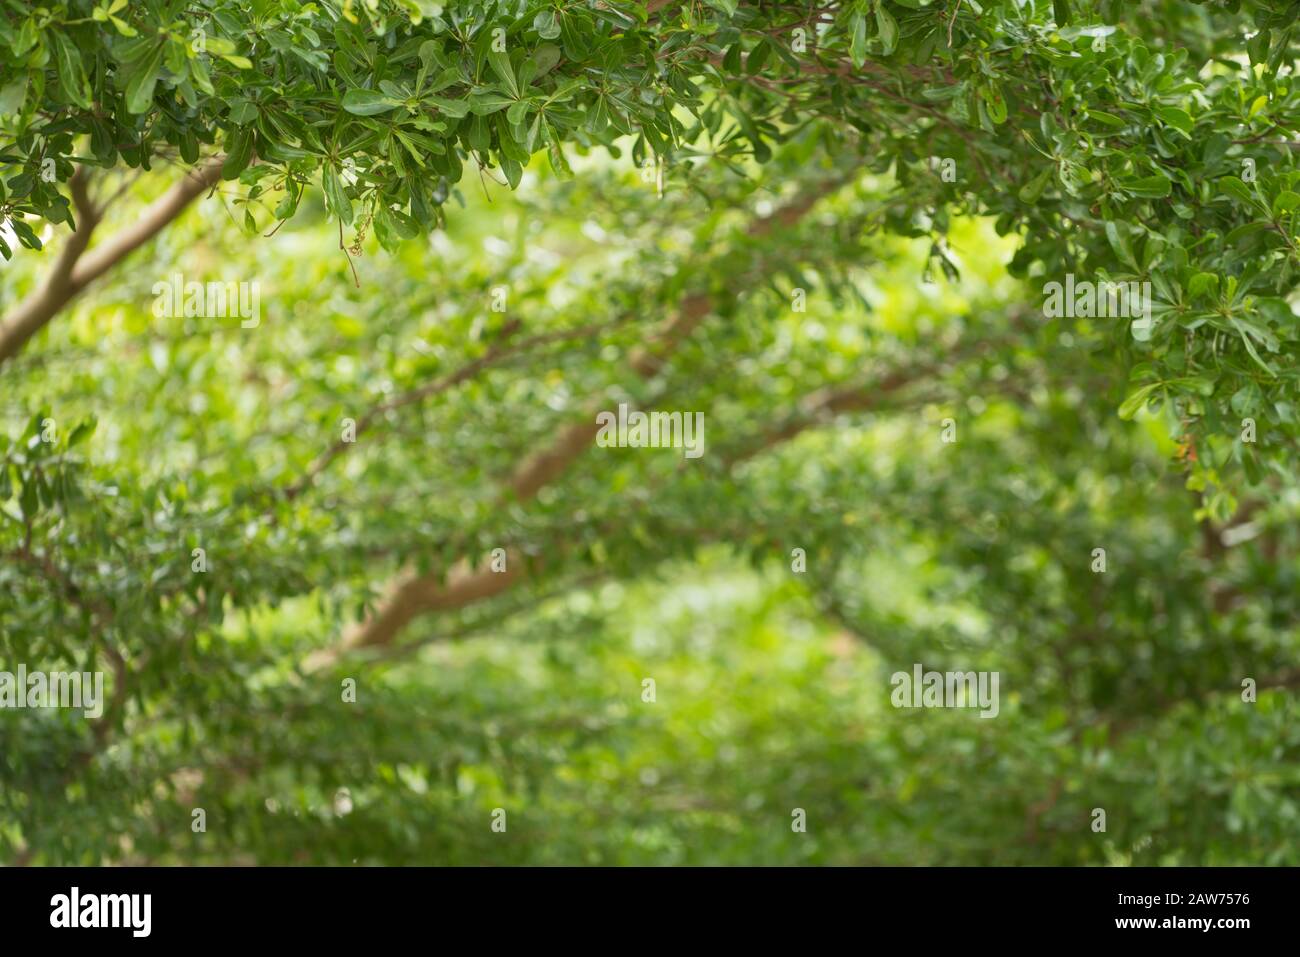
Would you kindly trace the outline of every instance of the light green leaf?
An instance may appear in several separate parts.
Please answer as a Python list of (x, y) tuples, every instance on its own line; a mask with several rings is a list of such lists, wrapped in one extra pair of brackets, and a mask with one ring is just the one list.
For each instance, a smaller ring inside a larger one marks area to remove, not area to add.
[(1141, 386), (1129, 394), (1120, 405), (1118, 412), (1119, 417), (1124, 420), (1130, 420), (1145, 406), (1155, 390), (1161, 387), (1162, 383), (1157, 382)]
[(346, 91), (343, 97), (342, 104), (346, 111), (355, 115), (366, 116), (375, 115), (391, 111), (401, 105), (401, 101), (394, 98), (380, 91), (354, 88)]
[(1279, 217), (1290, 212), (1300, 205), (1300, 194), (1289, 190), (1284, 190), (1275, 197), (1272, 208), (1275, 217)]
[(1193, 298), (1204, 294), (1213, 297), (1217, 292), (1219, 284), (1219, 278), (1216, 273), (1202, 272), (1194, 275), (1188, 283), (1187, 291), (1189, 297)]
[(889, 55), (893, 53), (897, 46), (899, 31), (898, 25), (895, 19), (884, 6), (883, 0), (878, 0), (875, 11), (878, 31), (878, 36), (881, 41), (884, 54)]
[(866, 22), (865, 13), (857, 12), (850, 17), (850, 44), (849, 48), (851, 61), (855, 67), (860, 69), (865, 63), (866, 57)]

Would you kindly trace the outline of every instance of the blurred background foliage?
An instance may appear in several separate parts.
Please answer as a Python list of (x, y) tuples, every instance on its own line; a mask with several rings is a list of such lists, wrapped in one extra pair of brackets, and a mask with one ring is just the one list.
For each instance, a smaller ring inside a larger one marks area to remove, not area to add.
[[(63, 711), (0, 712), (0, 858), (38, 864), (1300, 864), (1300, 725), (1297, 721), (1300, 489), (1276, 482), (1225, 488), (1226, 507), (1202, 509), (1174, 404), (1121, 421), (1127, 374), (1111, 356), (1109, 320), (1043, 319), (1035, 291), (1005, 271), (1020, 242), (981, 218), (952, 218), (944, 245), (877, 230), (897, 194), (890, 176), (827, 157), (814, 126), (743, 177), (715, 171), (705, 194), (671, 182), (663, 195), (627, 158), (574, 157), (575, 177), (557, 177), (539, 154), (514, 193), (471, 171), (454, 194), (447, 228), (386, 253), (369, 240), (352, 269), (317, 194), (272, 239), (247, 234), (224, 186), (95, 288), (0, 374), (0, 447), (11, 487), (0, 529), (0, 662), (106, 671), (114, 702), (100, 725)], [(525, 581), (500, 596), (415, 622), (393, 646), (311, 666), (400, 567), (436, 568), (500, 546), (527, 557)], [(592, 397), (705, 413), (705, 456), (692, 461), (669, 449), (591, 449), (526, 508), (497, 497), (499, 480), (553, 429), (584, 416)], [(889, 675), (924, 668), (1000, 672), (1000, 714), (891, 708)], [(260, 283), (262, 322), (153, 316), (153, 286), (178, 272), (187, 280)], [(654, 377), (629, 379), (626, 358), (687, 295), (712, 294), (714, 313)], [(836, 186), (800, 221), (755, 240), (744, 226), (828, 177)], [(24, 251), (0, 268), (0, 306), (32, 287), (50, 255)], [(443, 390), (410, 397), (507, 343), (532, 345)], [(121, 221), (168, 184), (158, 173), (132, 183)], [(344, 453), (321, 464), (348, 418), (369, 423)], [(206, 549), (209, 572), (190, 570), (195, 547)], [(506, 311), (491, 311), (493, 287), (506, 290)], [(1107, 831), (1092, 831), (1093, 808), (1106, 809)], [(1258, 682), (1258, 701), (1241, 700), (1245, 678)], [(791, 831), (793, 810), (806, 811), (807, 833)], [(490, 829), (495, 808), (507, 811), (506, 833)], [(191, 810), (202, 807), (208, 829), (193, 833)], [(1093, 572), (1094, 548), (1106, 548), (1107, 571)]]

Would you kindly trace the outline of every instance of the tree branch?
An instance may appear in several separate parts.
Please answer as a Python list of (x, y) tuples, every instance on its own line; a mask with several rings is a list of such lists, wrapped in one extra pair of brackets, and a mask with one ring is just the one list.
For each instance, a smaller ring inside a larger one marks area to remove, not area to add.
[[(356, 419), (355, 439), (359, 439), (389, 413), (440, 394), (473, 379), (485, 370), (527, 355), (538, 347), (571, 340), (588, 338), (631, 321), (635, 317), (626, 315), (611, 321), (589, 324), (578, 328), (538, 334), (518, 341), (511, 345), (512, 339), (503, 336), (481, 356), (430, 382), (378, 403)], [(301, 495), (330, 464), (357, 443), (339, 439), (313, 461), (298, 480), (284, 489), (284, 496), (291, 500)]]
[[(305, 664), (310, 670), (331, 663), (350, 649), (388, 645), (413, 618), (430, 611), (452, 610), (504, 591), (519, 579), (523, 558), (518, 552), (507, 551), (507, 572), (493, 572), (487, 559), (476, 565), (466, 558), (455, 565), (446, 581), (441, 570), (401, 577), (391, 584), (374, 612), (346, 633), (340, 646), (311, 655)], [(554, 438), (525, 459), (504, 484), (499, 501), (523, 503), (534, 499), (540, 490), (555, 481), (593, 443), (599, 431), (594, 403), (586, 416), (559, 429)], [(713, 295), (704, 292), (688, 294), (671, 320), (667, 321), (645, 346), (637, 350), (629, 360), (630, 369), (640, 378), (651, 379), (679, 346), (715, 307)], [(839, 188), (851, 177), (851, 173), (830, 178), (803, 192), (773, 214), (753, 222), (746, 231), (747, 237), (758, 238), (793, 226), (823, 197)]]
[(223, 157), (215, 157), (188, 173), (161, 197), (144, 210), (132, 224), (93, 249), (86, 251), (92, 235), (101, 220), (103, 210), (94, 206), (87, 195), (85, 170), (80, 166), (68, 183), (78, 215), (78, 225), (63, 247), (55, 264), (39, 288), (19, 305), (0, 326), (0, 365), (17, 355), (39, 331), (91, 282), (106, 272), (156, 235), (171, 222), (195, 199), (219, 180)]

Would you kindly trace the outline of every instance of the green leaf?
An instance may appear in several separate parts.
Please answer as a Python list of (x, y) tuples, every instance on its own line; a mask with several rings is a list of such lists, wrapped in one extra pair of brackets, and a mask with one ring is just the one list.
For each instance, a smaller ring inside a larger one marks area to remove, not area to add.
[(742, 69), (742, 61), (743, 45), (742, 41), (738, 40), (730, 46), (723, 58), (722, 67), (724, 72), (734, 75), (740, 74)]
[(27, 222), (17, 218), (11, 218), (8, 222), (9, 228), (13, 230), (22, 245), (30, 249), (39, 250), (43, 248), (41, 239)]
[(340, 219), (345, 226), (350, 225), (353, 219), (353, 209), (351, 201), (346, 194), (341, 176), (332, 163), (328, 163), (323, 167), (322, 180), (323, 189), (329, 206)]
[(738, 4), (738, 0), (703, 0), (707, 5), (723, 13), (729, 18), (735, 15)]
[(1284, 190), (1276, 196), (1273, 202), (1272, 209), (1274, 217), (1279, 217), (1293, 210), (1300, 205), (1300, 194), (1289, 190)]
[(19, 503), (22, 514), (29, 521), (37, 515), (39, 508), (39, 499), (35, 481), (29, 476), (23, 482), (23, 486), (19, 498)]
[(1219, 284), (1219, 278), (1217, 274), (1206, 272), (1196, 273), (1189, 281), (1187, 289), (1188, 296), (1192, 298), (1202, 295), (1214, 296), (1217, 292)]
[(470, 103), (465, 100), (456, 100), (434, 96), (428, 96), (423, 99), (435, 106), (444, 114), (452, 118), (461, 118), (467, 116), (470, 110)]
[(1235, 245), (1242, 239), (1250, 235), (1272, 228), (1272, 223), (1260, 220), (1243, 224), (1231, 230), (1224, 239), (1230, 245)]
[(1163, 383), (1157, 382), (1142, 386), (1130, 393), (1121, 404), (1118, 411), (1119, 417), (1124, 420), (1130, 420), (1145, 406), (1155, 390), (1161, 387)]
[(546, 43), (539, 46), (533, 53), (530, 59), (535, 65), (535, 78), (539, 79), (549, 73), (558, 63), (562, 55), (562, 51), (558, 45), (550, 43)]
[(855, 67), (860, 69), (866, 62), (866, 46), (867, 42), (865, 13), (855, 12), (850, 19), (850, 43), (849, 48), (851, 61)]
[(1232, 320), (1233, 327), (1237, 330), (1248, 353), (1254, 361), (1272, 377), (1276, 377), (1277, 371), (1261, 358), (1258, 352), (1245, 324), (1237, 320)]
[(1234, 176), (1226, 176), (1218, 180), (1220, 187), (1224, 193), (1249, 205), (1258, 205), (1255, 196), (1242, 180)]
[(225, 146), (226, 150), (226, 157), (222, 172), (222, 178), (226, 180), (236, 179), (249, 164), (251, 157), (253, 141), (253, 129), (245, 127), (237, 129), (227, 134)]
[(500, 161), (502, 169), (506, 176), (508, 182), (512, 189), (518, 188), (521, 181), (523, 168), (521, 164), (517, 161), (508, 157), (503, 156)]
[(13, 115), (20, 111), (25, 101), (28, 87), (28, 76), (24, 73), (20, 73), (14, 80), (0, 89), (0, 116)]
[(67, 442), (68, 448), (75, 447), (92, 436), (97, 426), (97, 418), (93, 417), (79, 423), (72, 431)]
[(381, 114), (392, 110), (402, 105), (402, 101), (394, 98), (380, 91), (374, 90), (353, 88), (346, 91), (342, 100), (343, 107), (346, 111), (355, 115), (366, 116)]
[(1031, 205), (1036, 203), (1051, 180), (1054, 172), (1054, 167), (1048, 167), (1019, 189), (1018, 196), (1021, 202)]
[(533, 26), (541, 38), (547, 40), (553, 40), (561, 36), (561, 29), (558, 19), (554, 10), (548, 8), (540, 11), (534, 17)]
[(1089, 107), (1086, 112), (1088, 119), (1097, 121), (1107, 126), (1118, 128), (1123, 127), (1127, 125), (1127, 121), (1121, 117), (1116, 115)]
[(1269, 29), (1265, 28), (1258, 31), (1247, 43), (1247, 51), (1252, 65), (1266, 62), (1271, 40), (1271, 35)]
[(221, 56), (236, 53), (237, 47), (233, 41), (220, 37), (205, 37), (203, 42), (207, 53), (214, 55)]
[(763, 39), (751, 50), (746, 61), (746, 73), (752, 76), (760, 72), (769, 55), (771, 49), (767, 40)]
[(425, 93), (436, 93), (458, 83), (464, 82), (459, 67), (449, 67), (444, 70), (429, 84), (425, 88)]
[(160, 41), (150, 40), (151, 46), (145, 55), (126, 64), (123, 71), (126, 82), (125, 93), (128, 113), (139, 114), (146, 112), (152, 104), (154, 90), (157, 82), (164, 54), (163, 46)]
[(994, 82), (990, 82), (980, 88), (981, 98), (986, 105), (989, 118), (995, 124), (1001, 124), (1006, 121), (1008, 114), (1006, 103), (1001, 90)]
[(64, 90), (72, 99), (75, 104), (89, 110), (92, 104), (88, 91), (86, 77), (80, 54), (70, 40), (61, 34), (54, 32), (51, 36), (55, 50), (56, 68), (59, 78)]
[(517, 101), (509, 97), (494, 93), (472, 95), (468, 98), (469, 111), (479, 116), (491, 114), (506, 108), (513, 104)]
[(1155, 106), (1154, 111), (1165, 124), (1172, 126), (1184, 133), (1190, 133), (1195, 125), (1192, 117), (1185, 111), (1179, 108), (1168, 106)]
[(1138, 267), (1128, 235), (1127, 228), (1112, 220), (1106, 220), (1104, 227), (1104, 232), (1111, 247), (1120, 262), (1136, 271)]
[(520, 90), (507, 53), (503, 51), (491, 50), (488, 54), (488, 62), (511, 96), (516, 99), (520, 96)]
[[(526, 115), (529, 108), (529, 102), (522, 99), (511, 104), (507, 111), (507, 121), (512, 125), (517, 125), (522, 122)], [(598, 102), (597, 107), (598, 109), (603, 100)]]
[(882, 44), (884, 55), (891, 55), (897, 47), (899, 32), (898, 24), (892, 15), (885, 7), (882, 0), (878, 0), (875, 11), (879, 38)]
[(1156, 174), (1150, 176), (1127, 180), (1120, 183), (1121, 187), (1135, 196), (1146, 198), (1162, 198), (1171, 195), (1171, 181), (1163, 175)]

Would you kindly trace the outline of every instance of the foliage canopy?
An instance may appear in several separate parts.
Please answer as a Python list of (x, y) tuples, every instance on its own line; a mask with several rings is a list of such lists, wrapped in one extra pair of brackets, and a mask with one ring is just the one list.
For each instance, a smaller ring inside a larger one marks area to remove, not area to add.
[[(1291, 2), (860, 0), (827, 3), (297, 0), (0, 3), (1, 310), (51, 289), (40, 277), (92, 230), (126, 229), (183, 169), (211, 162), (213, 194), (51, 321), (0, 369), (0, 660), (109, 672), (110, 704), (100, 721), (62, 713), (0, 713), (0, 854), (34, 862), (380, 862), (1297, 863), (1300, 481), (1296, 471), (1300, 93)], [(887, 676), (916, 662), (941, 670), (999, 670), (1006, 698), (998, 720), (890, 710)], [(593, 410), (616, 405), (706, 411), (706, 456), (591, 448)], [(263, 324), (150, 313), (151, 290), (174, 274), (261, 283)], [(1150, 321), (1043, 313), (1043, 284), (1066, 278), (1151, 284)], [(487, 826), (494, 807), (511, 811), (509, 839)], [(809, 810), (810, 834), (790, 832), (794, 807)], [(1109, 809), (1105, 835), (1087, 826), (1094, 807)], [(660, 702), (641, 701), (644, 676), (655, 676)]]

